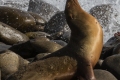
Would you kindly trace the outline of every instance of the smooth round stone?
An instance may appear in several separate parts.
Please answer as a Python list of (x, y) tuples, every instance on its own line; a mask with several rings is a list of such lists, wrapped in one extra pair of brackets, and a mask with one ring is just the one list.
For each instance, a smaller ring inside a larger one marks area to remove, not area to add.
[(35, 29), (37, 28), (34, 27), (36, 24), (35, 20), (28, 12), (20, 10), (15, 8), (3, 6), (0, 6), (0, 21), (11, 26), (12, 27), (13, 27), (18, 30), (22, 32), (37, 31), (39, 31)]
[[(104, 45), (104, 47), (108, 47), (106, 48), (111, 47), (109, 48), (114, 47), (119, 43), (120, 43), (120, 40), (115, 37), (111, 37)], [(120, 37), (119, 35), (118, 37)]]
[(56, 51), (62, 48), (63, 46), (60, 45), (54, 42), (50, 41), (51, 40), (44, 38), (46, 37), (42, 37), (37, 39), (31, 40), (30, 41), (31, 44), (35, 50), (36, 51), (40, 53), (51, 53)]
[(1, 22), (0, 23), (0, 40), (5, 43), (8, 44), (13, 44), (23, 41), (28, 41), (29, 39), (26, 35), (15, 29)]
[[(104, 59), (108, 57), (109, 56), (113, 55), (113, 50), (116, 45), (120, 43), (120, 40), (115, 37), (112, 37), (104, 44), (101, 56), (101, 59)], [(118, 37), (119, 39), (119, 36)]]
[(116, 55), (111, 56), (107, 58), (104, 60), (102, 65), (103, 69), (110, 71), (118, 80), (120, 80), (120, 54), (116, 54)]
[(17, 69), (19, 69), (23, 66), (24, 66), (28, 65), (29, 61), (26, 60), (19, 56), (15, 53), (9, 50), (1, 52), (0, 53), (0, 62), (1, 74), (2, 80), (6, 80), (7, 78), (8, 77), (17, 71), (19, 70)]
[(97, 80), (118, 80), (114, 75), (109, 72), (105, 70), (95, 69), (94, 72), (96, 79)]
[(44, 26), (46, 22), (39, 14), (32, 12), (27, 12), (32, 16), (33, 16), (36, 22), (36, 25), (40, 25)]
[(38, 31), (39, 32), (32, 32), (24, 33), (31, 39), (33, 39), (41, 37), (50, 37), (51, 35), (47, 33)]
[(59, 10), (60, 9), (58, 9), (54, 6), (48, 3), (47, 3), (43, 0), (30, 0), (29, 4), (28, 11), (38, 13), (41, 17), (47, 21), (49, 21), (52, 16), (56, 14)]
[(104, 50), (102, 52), (100, 56), (100, 59), (104, 59), (103, 60), (112, 55), (113, 55), (113, 51), (114, 47), (110, 48), (105, 48), (103, 47)]
[(120, 54), (120, 43), (119, 43), (114, 47), (113, 52), (113, 54)]
[(11, 50), (15, 52), (19, 55), (23, 57), (24, 58), (32, 58), (36, 56), (37, 54), (42, 53), (51, 53), (61, 48), (62, 48), (62, 46), (56, 43), (50, 41), (48, 38), (44, 37), (38, 37), (40, 38), (32, 39), (31, 40), (26, 42), (20, 43), (17, 44), (12, 46), (10, 49)]
[[(44, 31), (44, 27), (46, 26), (40, 25), (36, 25), (34, 26), (37, 32), (38, 31)], [(32, 32), (34, 32), (33, 30)], [(31, 31), (30, 30), (30, 32), (31, 32)]]
[(50, 40), (61, 45), (62, 46), (66, 46), (67, 44), (67, 43), (61, 40)]
[(49, 20), (44, 29), (44, 31), (50, 34), (55, 38), (53, 39), (57, 39), (57, 38), (67, 42), (69, 41), (71, 31), (66, 21), (65, 15), (63, 11), (61, 12), (60, 12), (56, 14)]

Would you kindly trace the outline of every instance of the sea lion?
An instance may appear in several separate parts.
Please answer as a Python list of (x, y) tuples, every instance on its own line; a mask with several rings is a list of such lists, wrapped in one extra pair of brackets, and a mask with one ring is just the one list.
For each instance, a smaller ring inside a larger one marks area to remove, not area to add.
[(80, 80), (96, 80), (94, 76), (93, 69), (93, 68), (98, 60), (99, 59), (103, 44), (103, 32), (101, 27), (97, 20), (92, 16), (83, 10), (79, 5), (78, 0), (67, 0), (65, 10), (65, 14), (67, 21), (68, 24), (72, 32), (71, 31), (71, 36), (70, 41), (67, 46), (45, 57), (38, 61), (32, 63), (23, 69), (21, 69), (9, 78), (7, 79), (10, 80), (77, 80), (77, 78)]

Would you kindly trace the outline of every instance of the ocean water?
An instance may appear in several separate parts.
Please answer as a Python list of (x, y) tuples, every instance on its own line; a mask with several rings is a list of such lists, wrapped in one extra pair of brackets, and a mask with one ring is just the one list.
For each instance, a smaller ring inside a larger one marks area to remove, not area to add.
[[(120, 31), (120, 5), (119, 7), (120, 3), (120, 0), (79, 0), (79, 2), (81, 6), (85, 11), (89, 12), (89, 10), (93, 7), (97, 5), (106, 4), (113, 4), (112, 8), (113, 6), (113, 10), (114, 9), (112, 14), (113, 14), (111, 18), (110, 17), (110, 21), (108, 25), (106, 26), (101, 26), (103, 27), (104, 35), (104, 43), (111, 37), (115, 34), (113, 33)], [(19, 9), (27, 11), (29, 3), (29, 0), (0, 0), (0, 5), (6, 5), (12, 7), (17, 7)], [(61, 11), (63, 11), (65, 7), (66, 0), (43, 0), (46, 2), (55, 6)], [(117, 17), (115, 16), (116, 14), (117, 16)], [(32, 0), (34, 1), (36, 0)], [(12, 1), (12, 5), (11, 3)]]

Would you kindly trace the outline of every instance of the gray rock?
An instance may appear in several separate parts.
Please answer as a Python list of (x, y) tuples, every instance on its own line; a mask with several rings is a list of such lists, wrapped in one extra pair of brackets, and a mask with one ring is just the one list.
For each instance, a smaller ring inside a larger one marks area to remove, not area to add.
[(47, 33), (38, 31), (36, 32), (32, 32), (24, 33), (31, 39), (33, 39), (41, 37), (50, 37), (51, 35)]
[(17, 71), (19, 70), (17, 69), (19, 69), (23, 66), (27, 65), (27, 64), (30, 62), (26, 60), (19, 56), (15, 53), (9, 50), (1, 52), (0, 53), (0, 62), (1, 74), (2, 80), (7, 79), (7, 77), (8, 77)]
[(28, 12), (29, 14), (33, 16), (36, 22), (36, 25), (45, 25), (46, 21), (38, 14), (33, 12)]
[(113, 54), (120, 54), (120, 43), (119, 43), (114, 47), (113, 52)]
[(1, 22), (0, 23), (0, 40), (5, 43), (8, 44), (13, 44), (23, 41), (28, 41), (29, 39), (26, 35), (15, 29)]
[(52, 53), (41, 53), (37, 55), (36, 54), (35, 60), (39, 60), (48, 55)]
[(105, 70), (95, 69), (94, 72), (96, 79), (97, 80), (118, 80), (114, 75), (109, 72)]
[(33, 39), (35, 40), (30, 40), (31, 45), (32, 45), (35, 50), (36, 51), (40, 53), (51, 53), (56, 51), (62, 48), (63, 46), (60, 45), (54, 42), (50, 41), (50, 40), (43, 37), (44, 38), (40, 37), (42, 38)]
[(44, 0), (30, 0), (29, 5), (28, 11), (29, 11), (37, 13), (42, 17), (44, 18), (42, 19), (46, 19), (44, 20), (49, 21), (50, 18), (59, 11), (57, 8), (48, 3), (44, 2)]
[(67, 43), (61, 40), (50, 40), (57, 43), (61, 45), (62, 46), (66, 46), (67, 44)]
[(51, 34), (51, 36), (55, 39), (60, 39), (66, 42), (68, 42), (70, 38), (71, 31), (66, 21), (65, 15), (63, 11), (62, 11), (58, 13), (53, 16), (46, 25), (44, 29), (44, 31), (50, 34)]
[[(118, 39), (114, 36), (115, 37), (111, 37), (104, 45), (102, 50), (101, 59), (104, 59), (108, 57), (109, 56), (113, 55), (113, 50), (115, 46), (118, 46), (116, 45), (120, 43), (120, 40)], [(118, 35), (117, 37), (119, 37)]]
[(7, 45), (3, 43), (0, 42), (0, 51), (7, 50), (11, 47), (11, 45)]
[(103, 69), (110, 71), (118, 80), (120, 80), (120, 64), (119, 66), (120, 62), (120, 54), (116, 55), (118, 54), (111, 56), (107, 58), (104, 60), (102, 65)]
[(24, 58), (31, 58), (36, 56), (37, 54), (42, 53), (50, 53), (58, 50), (64, 46), (62, 46), (56, 43), (49, 40), (48, 38), (44, 37), (40, 37), (38, 38), (32, 39), (26, 42), (21, 43), (13, 45), (10, 49), (11, 50), (15, 52)]

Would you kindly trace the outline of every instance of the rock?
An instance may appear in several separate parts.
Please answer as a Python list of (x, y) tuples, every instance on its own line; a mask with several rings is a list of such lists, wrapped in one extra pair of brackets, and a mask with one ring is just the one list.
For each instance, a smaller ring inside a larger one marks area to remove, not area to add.
[(34, 60), (34, 58), (27, 58), (27, 59), (31, 64)]
[(120, 9), (119, 3), (118, 5), (114, 4), (110, 4), (112, 3), (108, 4), (105, 4), (97, 5), (90, 9), (89, 13), (90, 11), (90, 15), (91, 13), (94, 17), (98, 18), (97, 19), (100, 23), (103, 28), (104, 36), (104, 43), (111, 37), (112, 37), (114, 33), (120, 30), (119, 28), (120, 24), (120, 14), (119, 16), (120, 12), (119, 7)]
[(116, 55), (114, 55), (109, 57), (104, 60), (102, 65), (103, 69), (110, 71), (118, 80), (120, 80), (120, 64), (119, 66), (120, 62), (120, 54)]
[(27, 65), (27, 64), (30, 62), (22, 58), (15, 53), (9, 50), (1, 52), (0, 53), (0, 62), (1, 74), (2, 80), (6, 80), (7, 78), (8, 77), (17, 71), (19, 70), (17, 69), (19, 69), (23, 66)]
[(33, 12), (29, 12), (30, 15), (33, 16), (36, 22), (36, 25), (40, 25), (44, 26), (46, 22), (39, 14)]
[(62, 46), (54, 42), (51, 42), (48, 38), (44, 37), (40, 37), (38, 38), (29, 40), (29, 41), (21, 43), (14, 45), (10, 48), (8, 49), (14, 51), (15, 52), (24, 58), (31, 58), (36, 56), (37, 54), (42, 53), (49, 53), (59, 50), (61, 47), (62, 49)]
[(113, 55), (113, 51), (114, 47), (111, 48), (103, 47), (103, 50), (101, 54), (100, 59), (104, 59), (103, 60), (112, 55)]
[(112, 37), (104, 44), (101, 56), (101, 59), (104, 59), (108, 57), (109, 56), (113, 55), (113, 50), (116, 45), (120, 43), (120, 40), (118, 39), (120, 36), (114, 36)]
[(119, 42), (120, 44), (120, 42), (117, 38), (113, 36), (113, 37), (110, 38), (104, 45), (104, 47), (109, 48), (115, 47)]
[(66, 46), (67, 44), (67, 43), (61, 40), (50, 40), (61, 45), (62, 46)]
[(44, 38), (40, 37), (42, 38), (31, 40), (30, 41), (31, 44), (35, 50), (36, 51), (39, 53), (51, 53), (56, 51), (62, 48), (62, 46), (58, 44), (47, 39), (43, 37)]
[(119, 43), (114, 47), (113, 52), (113, 54), (120, 54), (120, 43)]
[(54, 39), (58, 39), (57, 38), (62, 40), (66, 42), (68, 42), (70, 38), (71, 31), (66, 21), (65, 15), (63, 11), (61, 12), (60, 12), (56, 14), (49, 20), (44, 29), (44, 31), (52, 35)]
[(37, 60), (37, 61), (50, 54), (52, 53), (41, 53), (37, 55), (36, 54), (35, 61)]
[(36, 24), (35, 20), (28, 12), (24, 11), (14, 8), (10, 7), (0, 6), (0, 21), (6, 24), (11, 26), (12, 27), (13, 27), (18, 30), (22, 32), (37, 31), (39, 31), (35, 28), (37, 27), (34, 27)]
[(0, 51), (8, 50), (11, 46), (12, 45), (7, 45), (3, 43), (0, 42)]
[(105, 70), (103, 70), (95, 69), (94, 72), (96, 79), (97, 80), (117, 80), (119, 79), (115, 79), (117, 78), (113, 76), (115, 75), (113, 75), (109, 72)]
[(38, 13), (41, 17), (47, 21), (49, 21), (50, 18), (59, 11), (56, 7), (53, 6), (48, 3), (44, 2), (44, 0), (30, 0), (29, 5), (28, 11)]
[(5, 43), (8, 44), (13, 44), (23, 41), (28, 41), (29, 39), (26, 35), (15, 29), (1, 22), (0, 23), (0, 40)]
[(22, 57), (26, 59), (27, 58), (31, 58), (36, 56), (37, 55), (36, 51), (35, 51), (30, 43), (30, 41), (26, 41), (28, 42), (21, 42), (17, 44), (15, 44), (10, 48), (8, 49), (16, 53)]
[(39, 32), (32, 32), (24, 33), (31, 39), (33, 39), (41, 37), (50, 37), (51, 35), (47, 33), (38, 31)]

